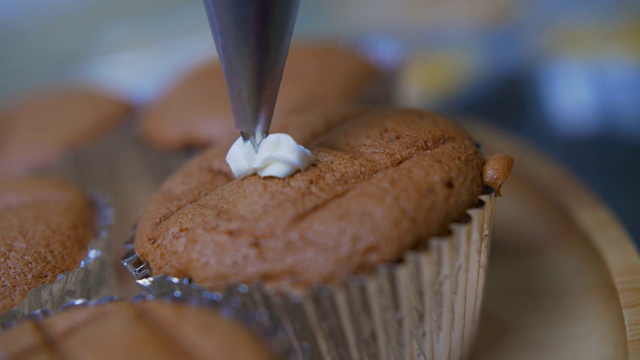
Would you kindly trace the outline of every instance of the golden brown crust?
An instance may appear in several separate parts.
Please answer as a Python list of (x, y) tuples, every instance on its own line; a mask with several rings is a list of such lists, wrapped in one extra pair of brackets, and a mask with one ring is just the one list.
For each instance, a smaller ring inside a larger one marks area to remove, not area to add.
[[(167, 93), (144, 109), (141, 116), (140, 129), (142, 137), (156, 147), (168, 149), (177, 149), (196, 146), (197, 147), (234, 140), (240, 135), (234, 127), (232, 114), (222, 70), (219, 63), (211, 61), (198, 67), (176, 83)], [(281, 118), (310, 111), (349, 103), (361, 97), (364, 91), (378, 75), (376, 68), (366, 60), (353, 53), (331, 45), (321, 44), (293, 45), (290, 49), (272, 124), (277, 124)]]
[(131, 109), (130, 105), (122, 100), (89, 88), (75, 87), (61, 87), (22, 97), (5, 106), (0, 113), (0, 174), (23, 173), (32, 168), (47, 165), (67, 152), (85, 145), (117, 126)]
[(513, 158), (504, 154), (495, 154), (487, 160), (483, 168), (483, 182), (487, 185), (495, 189), (497, 197), (501, 195), (500, 191), (501, 187), (510, 175), (513, 165)]
[(95, 229), (94, 211), (92, 205), (80, 190), (57, 180), (20, 177), (0, 180), (0, 253), (2, 257), (0, 264), (0, 312), (8, 310), (15, 305), (32, 289), (55, 280), (57, 275), (78, 267), (87, 250), (87, 245), (94, 235)]
[(41, 322), (29, 321), (21, 323), (14, 329), (0, 335), (0, 351), (9, 359), (37, 358), (120, 359), (139, 359), (143, 358), (156, 359), (273, 359), (269, 349), (254, 335), (237, 322), (224, 318), (213, 311), (189, 307), (188, 305), (147, 301), (137, 304), (119, 301), (101, 305), (67, 310), (48, 318)]
[(204, 191), (191, 190), (189, 201), (171, 208), (156, 200), (147, 211), (135, 241), (136, 252), (150, 264), (154, 274), (166, 273), (175, 276), (189, 276), (199, 284), (216, 290), (229, 281), (250, 282), (260, 280), (286, 288), (308, 285), (316, 281), (337, 282), (349, 273), (365, 271), (380, 263), (396, 260), (421, 239), (447, 231), (447, 225), (476, 203), (481, 191), (483, 158), (462, 130), (442, 117), (417, 110), (388, 110), (383, 111), (353, 111), (326, 126), (325, 130), (309, 137), (294, 138), (311, 149), (317, 160), (316, 166), (285, 179), (252, 177), (230, 181), (227, 170), (223, 170), (223, 152), (216, 149), (204, 153), (167, 182), (159, 194), (171, 193), (169, 189), (185, 189), (194, 184), (193, 178), (204, 179), (203, 173), (212, 172), (195, 164), (217, 164), (217, 180)]

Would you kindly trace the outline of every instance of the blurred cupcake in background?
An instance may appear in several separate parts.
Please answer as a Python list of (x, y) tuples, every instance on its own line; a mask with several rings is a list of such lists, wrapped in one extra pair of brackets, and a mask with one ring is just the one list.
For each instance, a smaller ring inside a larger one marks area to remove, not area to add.
[(0, 302), (0, 313), (8, 312), (1, 317), (3, 322), (13, 320), (37, 310), (54, 309), (72, 299), (79, 298), (93, 299), (107, 295), (112, 289), (112, 272), (107, 266), (109, 245), (107, 241), (107, 232), (110, 219), (109, 208), (100, 198), (90, 197), (78, 188), (57, 179), (20, 176), (0, 179), (0, 253), (2, 257), (0, 268), (2, 279)]
[[(142, 109), (140, 117), (140, 133), (144, 140), (161, 149), (183, 149), (219, 143), (226, 143), (237, 138), (239, 133), (234, 127), (233, 116), (221, 65), (217, 60), (212, 60), (195, 67), (169, 87), (167, 91)], [(291, 45), (275, 109), (273, 124), (277, 124), (282, 116), (292, 120), (297, 115), (361, 101), (382, 74), (370, 60), (347, 48), (329, 43), (300, 43)]]
[(138, 359), (142, 358), (165, 359), (256, 359), (273, 360), (281, 358), (277, 348), (273, 348), (251, 324), (245, 322), (242, 314), (235, 315), (233, 308), (227, 307), (215, 310), (195, 307), (186, 302), (179, 302), (166, 299), (146, 299), (131, 301), (106, 299), (93, 302), (80, 301), (69, 304), (59, 311), (19, 322), (12, 328), (0, 334), (0, 353), (5, 359), (46, 358), (52, 357), (104, 359)]
[(51, 165), (76, 151), (80, 151), (111, 132), (123, 123), (127, 114), (132, 110), (131, 105), (125, 100), (93, 88), (83, 86), (63, 85), (24, 94), (4, 103), (0, 110), (0, 176), (31, 172)]

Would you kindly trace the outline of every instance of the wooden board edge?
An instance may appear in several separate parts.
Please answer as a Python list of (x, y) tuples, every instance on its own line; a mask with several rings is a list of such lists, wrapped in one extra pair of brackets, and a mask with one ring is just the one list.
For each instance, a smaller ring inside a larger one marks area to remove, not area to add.
[(557, 198), (558, 202), (585, 231), (607, 266), (617, 291), (626, 326), (628, 359), (640, 359), (640, 256), (630, 236), (608, 208), (574, 175), (549, 157), (536, 150), (532, 146), (508, 133), (477, 121), (465, 119), (461, 122), (471, 135), (485, 140), (490, 139), (492, 144), (482, 144), (491, 149), (508, 154), (516, 159), (514, 166), (518, 166), (519, 159), (527, 159), (527, 176), (534, 178), (551, 194)]

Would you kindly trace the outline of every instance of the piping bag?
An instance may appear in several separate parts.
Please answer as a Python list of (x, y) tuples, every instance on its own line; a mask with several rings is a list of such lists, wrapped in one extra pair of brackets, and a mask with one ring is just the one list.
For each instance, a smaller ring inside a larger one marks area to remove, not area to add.
[(257, 152), (261, 142), (268, 134), (290, 44), (300, 0), (203, 0), (227, 86), (235, 124), (245, 142), (249, 141)]

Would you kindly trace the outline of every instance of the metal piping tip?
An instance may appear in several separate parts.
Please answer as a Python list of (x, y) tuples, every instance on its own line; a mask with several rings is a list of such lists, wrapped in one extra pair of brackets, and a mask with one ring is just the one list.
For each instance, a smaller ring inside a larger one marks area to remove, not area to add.
[(257, 152), (262, 141), (267, 135), (259, 132), (254, 134), (250, 134), (246, 132), (242, 131), (241, 130), (241, 135), (243, 139), (245, 142), (250, 141), (255, 151)]
[(244, 141), (251, 141), (256, 151), (269, 130), (289, 48), (299, 5), (299, 0), (204, 0), (205, 6), (227, 86), (236, 129), (241, 130)]

